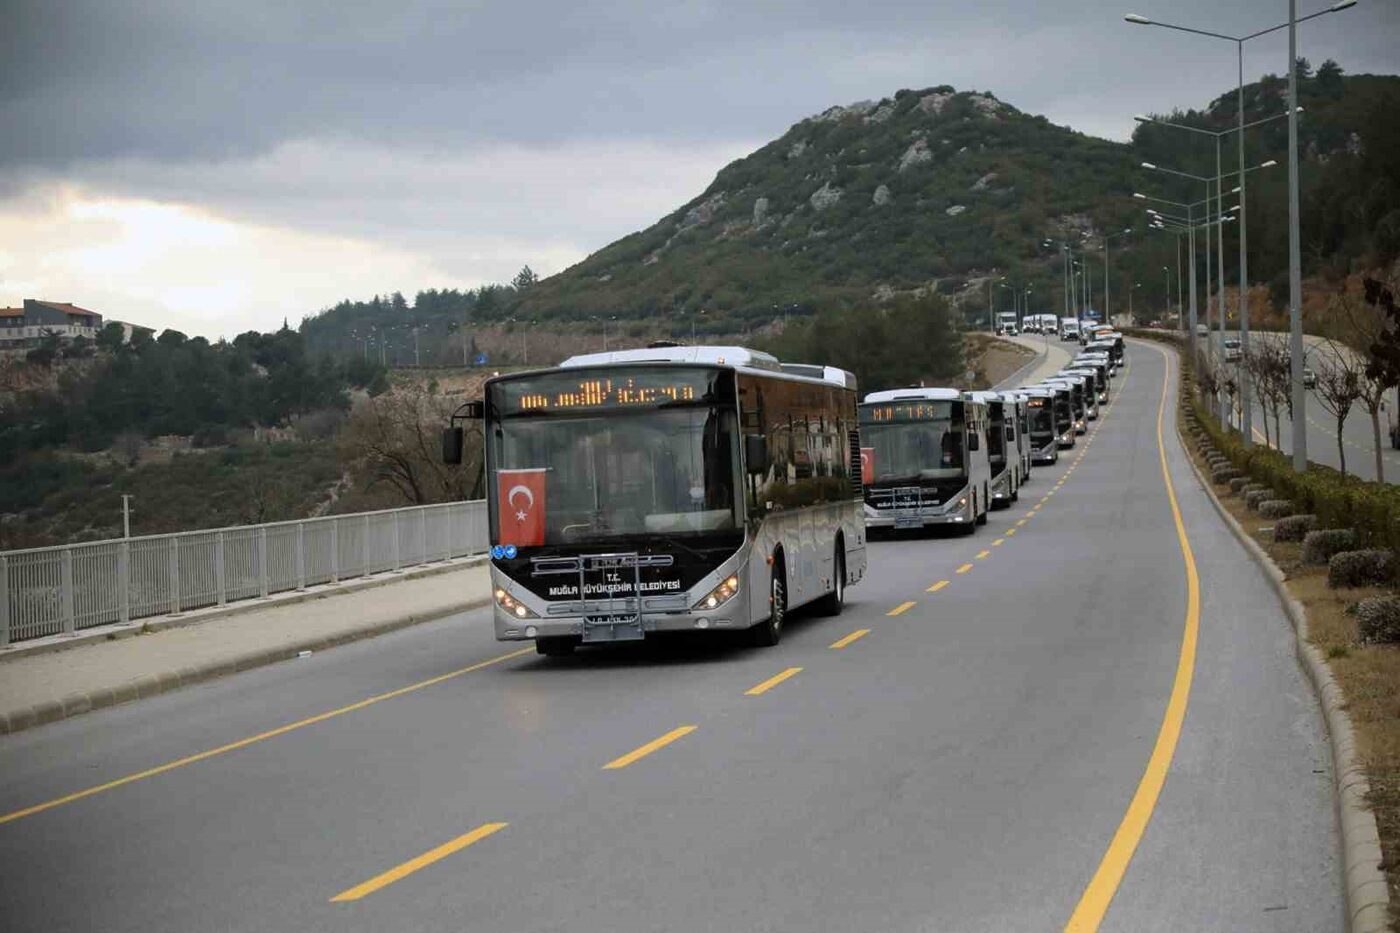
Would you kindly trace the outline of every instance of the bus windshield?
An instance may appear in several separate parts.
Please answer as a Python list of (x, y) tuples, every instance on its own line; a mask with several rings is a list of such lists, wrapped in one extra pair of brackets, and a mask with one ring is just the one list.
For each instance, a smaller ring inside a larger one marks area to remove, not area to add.
[[(542, 545), (560, 545), (660, 535), (696, 535), (737, 530), (742, 520), (737, 511), (735, 489), (740, 489), (736, 418), (732, 410), (706, 406), (687, 407), (611, 412), (585, 416), (503, 418), (493, 426), (494, 464), (499, 480), (493, 539), (500, 533), (502, 512), (515, 519), (530, 504), (544, 509)], [(528, 478), (533, 473), (537, 487), (524, 482), (514, 486), (514, 477)], [(545, 502), (527, 502), (539, 495)]]
[[(964, 425), (961, 418), (955, 417), (953, 402), (921, 402), (917, 405), (922, 417), (899, 420), (904, 409), (914, 409), (907, 405), (862, 405), (860, 413), (862, 444), (873, 449), (873, 483), (926, 479), (959, 478), (966, 472), (964, 453)], [(891, 410), (895, 419), (884, 420)]]

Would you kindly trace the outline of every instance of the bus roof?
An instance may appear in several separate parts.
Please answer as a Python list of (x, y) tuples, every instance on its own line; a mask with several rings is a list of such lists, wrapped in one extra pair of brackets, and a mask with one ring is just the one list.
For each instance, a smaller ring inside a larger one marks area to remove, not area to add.
[(572, 368), (649, 363), (671, 363), (725, 366), (812, 381), (818, 381), (844, 388), (856, 388), (856, 381), (853, 374), (835, 367), (813, 364), (784, 364), (766, 352), (737, 346), (713, 345), (667, 346), (589, 353), (568, 357), (559, 364), (559, 368)]
[(952, 388), (918, 387), (905, 388), (879, 391), (868, 394), (864, 399), (864, 403), (874, 403), (909, 400), (954, 401), (963, 400), (963, 394), (960, 390)]

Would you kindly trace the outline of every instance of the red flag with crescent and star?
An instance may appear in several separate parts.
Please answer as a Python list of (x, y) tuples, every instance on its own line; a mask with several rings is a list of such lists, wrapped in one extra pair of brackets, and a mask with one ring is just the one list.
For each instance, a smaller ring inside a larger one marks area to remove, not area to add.
[(860, 447), (861, 460), (862, 482), (868, 484), (874, 482), (875, 476), (874, 469), (875, 449), (872, 447)]
[(498, 543), (503, 545), (536, 546), (544, 544), (546, 528), (546, 469), (498, 470)]

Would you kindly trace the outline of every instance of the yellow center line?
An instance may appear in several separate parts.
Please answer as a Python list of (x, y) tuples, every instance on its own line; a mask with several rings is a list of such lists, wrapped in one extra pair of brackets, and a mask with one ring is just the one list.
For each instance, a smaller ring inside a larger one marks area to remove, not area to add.
[(1165, 350), (1153, 346), (1164, 358), (1163, 386), (1157, 419), (1157, 439), (1161, 469), (1185, 570), (1187, 595), (1183, 636), (1172, 687), (1160, 729), (1141, 781), (1100, 863), (1065, 927), (1066, 931), (1097, 931), (1150, 820), (1166, 778), (1183, 725), (1193, 676), (1200, 616), (1199, 578), (1194, 558), (1170, 475), (1163, 438), (1163, 421), (1169, 386), (1170, 358)]
[(270, 739), (410, 693), (533, 652), (534, 648), (523, 648), (440, 675), (297, 721), (211, 749), (188, 756), (98, 785), (0, 816), (1, 825), (138, 781), (152, 777)]
[(926, 592), (935, 593), (949, 585), (950, 581), (945, 579), (938, 581), (926, 589)]
[(485, 823), (470, 832), (458, 837), (360, 884), (331, 897), (331, 902), (345, 902), (357, 900), (397, 881), (507, 827), (507, 822)]
[(1027, 523), (1028, 519), (1024, 518), (1017, 521), (1016, 524), (1017, 527), (1023, 526)]
[(612, 770), (624, 768), (638, 760), (694, 732), (698, 727), (694, 725), (685, 725), (677, 728), (615, 759), (604, 766), (602, 770)]
[(993, 547), (1000, 546), (1004, 543), (1005, 538), (998, 538), (993, 541), (992, 544)]
[(975, 554), (975, 559), (983, 559), (990, 555), (991, 551), (985, 549)]
[(802, 671), (803, 667), (790, 667), (778, 674), (756, 685), (745, 692), (746, 696), (759, 696), (794, 676)]
[(858, 629), (831, 644), (828, 648), (835, 649), (840, 649), (845, 647), (869, 633), (870, 629)]
[(1013, 536), (1017, 533), (1017, 529), (1013, 528), (1005, 530), (1005, 535), (1009, 537)]
[(955, 572), (958, 574), (963, 574), (967, 572), (972, 569), (973, 565), (970, 563), (965, 563), (957, 568)]
[(917, 604), (913, 601), (907, 601), (902, 603), (885, 614), (888, 616), (897, 616), (902, 614)]
[(1025, 518), (1033, 517), (1035, 513), (1035, 509), (1032, 509), (1025, 514)]

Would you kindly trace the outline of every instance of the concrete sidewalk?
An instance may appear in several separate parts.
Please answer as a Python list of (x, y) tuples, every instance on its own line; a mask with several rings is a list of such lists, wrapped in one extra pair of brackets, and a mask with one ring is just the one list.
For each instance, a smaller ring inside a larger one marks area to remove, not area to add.
[(300, 652), (320, 650), (485, 605), (490, 601), (489, 567), (476, 559), (454, 566), (368, 585), (318, 588), (318, 592), (277, 604), (240, 603), (238, 611), (212, 615), (205, 621), (112, 640), (90, 640), (66, 650), (30, 653), (7, 658), (0, 666), (0, 733), (7, 733), (297, 656)]

